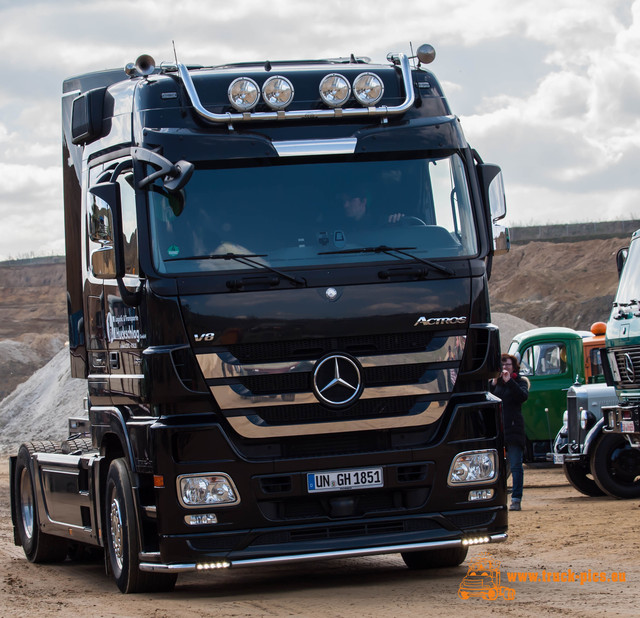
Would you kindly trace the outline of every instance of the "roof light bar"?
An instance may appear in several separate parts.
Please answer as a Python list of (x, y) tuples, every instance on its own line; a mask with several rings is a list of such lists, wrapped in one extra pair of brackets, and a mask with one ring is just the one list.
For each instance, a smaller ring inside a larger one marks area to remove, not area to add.
[[(363, 79), (361, 99), (359, 101), (364, 107), (355, 107), (351, 108), (335, 107), (328, 109), (284, 110), (293, 98), (293, 87), (290, 82), (281, 76), (274, 76), (268, 80), (263, 87), (263, 97), (272, 110), (267, 112), (215, 113), (208, 110), (202, 105), (188, 68), (182, 63), (177, 63), (177, 68), (191, 102), (197, 114), (209, 122), (220, 123), (231, 123), (235, 121), (257, 121), (288, 120), (318, 118), (336, 118), (350, 116), (387, 116), (401, 114), (409, 110), (413, 104), (415, 99), (409, 61), (405, 54), (394, 54), (389, 56), (390, 60), (400, 68), (405, 96), (404, 101), (396, 106), (375, 106), (384, 91), (382, 81), (378, 76), (379, 84), (374, 84), (373, 80)], [(265, 94), (265, 87), (269, 81), (275, 78), (286, 81), (290, 86), (290, 93), (285, 83), (271, 83), (272, 88)], [(368, 74), (363, 72), (356, 80), (363, 76)], [(266, 97), (271, 99), (271, 105)]]

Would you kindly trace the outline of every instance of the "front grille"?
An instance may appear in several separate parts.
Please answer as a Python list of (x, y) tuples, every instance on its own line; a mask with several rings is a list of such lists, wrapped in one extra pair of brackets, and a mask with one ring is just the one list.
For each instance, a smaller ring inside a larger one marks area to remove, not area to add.
[(491, 512), (478, 512), (474, 513), (465, 513), (449, 515), (447, 518), (452, 524), (460, 528), (470, 528), (483, 527), (489, 525), (495, 517), (495, 513)]
[(631, 346), (633, 347), (619, 348), (615, 349), (614, 354), (617, 367), (621, 379), (619, 384), (626, 388), (640, 388), (640, 346)]
[(308, 339), (263, 343), (230, 345), (225, 349), (242, 363), (255, 363), (278, 362), (284, 359), (291, 360), (314, 360), (330, 352), (339, 351), (344, 352), (357, 356), (381, 354), (391, 354), (412, 352), (427, 349), (434, 336), (435, 332), (417, 332), (413, 333), (385, 334), (378, 335)]
[(568, 444), (574, 443), (579, 444), (580, 442), (580, 419), (577, 410), (577, 398), (574, 396), (567, 396), (568, 436)]
[[(363, 372), (363, 382), (368, 388), (382, 385), (413, 384), (437, 379), (437, 369), (457, 368), (458, 364), (454, 361), (430, 366), (428, 370), (424, 364), (382, 366), (365, 368)], [(251, 375), (234, 379), (234, 382), (241, 384), (254, 396), (268, 395), (289, 392), (304, 392), (310, 390), (311, 378), (311, 373), (302, 372), (273, 374)]]
[(351, 525), (337, 525), (333, 526), (304, 528), (291, 531), (278, 532), (261, 535), (252, 542), (251, 546), (258, 546), (313, 541), (318, 541), (383, 535), (414, 532), (441, 529), (439, 524), (429, 519), (416, 519), (412, 520), (385, 522), (373, 522)]
[[(417, 397), (396, 397), (365, 400), (360, 400), (354, 405), (345, 409), (329, 409), (319, 404), (297, 405), (284, 405), (261, 408), (255, 411), (258, 416), (270, 425), (285, 425), (348, 420), (382, 417), (389, 417), (406, 415), (417, 402)], [(448, 399), (449, 395), (443, 395), (443, 398)]]

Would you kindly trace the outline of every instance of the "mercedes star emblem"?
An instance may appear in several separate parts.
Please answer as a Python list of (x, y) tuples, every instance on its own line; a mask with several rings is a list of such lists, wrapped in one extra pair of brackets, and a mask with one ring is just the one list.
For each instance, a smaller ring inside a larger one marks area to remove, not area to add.
[(635, 381), (635, 370), (632, 358), (627, 352), (624, 356), (625, 365), (625, 369), (629, 382), (634, 383)]
[(358, 362), (354, 359), (341, 354), (332, 354), (320, 360), (317, 364), (313, 373), (313, 387), (316, 397), (322, 402), (331, 406), (344, 406), (353, 402), (362, 392), (361, 372)]

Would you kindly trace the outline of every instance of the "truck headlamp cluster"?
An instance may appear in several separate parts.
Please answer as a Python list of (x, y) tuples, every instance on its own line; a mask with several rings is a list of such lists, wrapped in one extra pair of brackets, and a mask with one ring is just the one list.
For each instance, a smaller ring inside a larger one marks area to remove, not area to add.
[(354, 94), (359, 103), (367, 107), (374, 106), (382, 97), (384, 93), (384, 87), (381, 79), (373, 73), (365, 72), (356, 77), (353, 86)]
[(340, 74), (334, 73), (324, 77), (320, 84), (319, 90), (320, 96), (324, 103), (330, 107), (340, 107), (348, 100), (351, 94), (351, 86), (346, 78)]
[(228, 89), (228, 97), (231, 104), (237, 111), (243, 112), (251, 110), (258, 102), (260, 94), (260, 90), (256, 82), (249, 78), (241, 77), (234, 80), (230, 85)]
[(280, 76), (271, 76), (263, 85), (262, 90), (262, 94), (266, 104), (273, 110), (280, 110), (286, 108), (292, 101), (294, 94), (294, 89), (292, 84), (287, 78)]
[(211, 474), (191, 475), (185, 475), (178, 477), (177, 481), (178, 487), (178, 496), (182, 505), (186, 507), (196, 507), (218, 505), (218, 506), (238, 504), (240, 499), (232, 480), (226, 474), (216, 473)]
[(473, 451), (464, 452), (457, 455), (452, 463), (449, 473), (448, 480), (448, 485), (453, 486), (492, 482), (497, 476), (497, 450), (493, 450)]
[[(290, 105), (294, 97), (294, 88), (290, 80), (280, 75), (275, 75), (266, 80), (261, 89), (253, 79), (246, 77), (236, 78), (230, 85), (228, 89), (228, 99), (233, 108), (240, 112), (247, 112), (253, 109), (258, 103), (261, 96), (268, 107), (276, 111), (283, 110)], [(369, 107), (376, 105), (384, 95), (384, 86), (380, 77), (370, 72), (358, 74), (353, 83), (353, 88), (346, 76), (336, 73), (327, 74), (321, 81), (319, 88), (319, 94), (322, 101), (327, 107), (334, 108), (342, 107), (350, 98), (353, 92), (356, 99), (362, 106)]]

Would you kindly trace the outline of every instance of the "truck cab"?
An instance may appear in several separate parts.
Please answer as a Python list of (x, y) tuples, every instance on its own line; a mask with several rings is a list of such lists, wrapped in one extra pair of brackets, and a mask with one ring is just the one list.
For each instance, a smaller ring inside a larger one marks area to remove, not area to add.
[(520, 374), (528, 379), (530, 384), (528, 399), (522, 406), (527, 442), (525, 457), (527, 461), (545, 460), (553, 439), (562, 425), (562, 416), (566, 406), (566, 392), (576, 381), (585, 382), (585, 370), (583, 340), (582, 335), (573, 329), (558, 327), (546, 327), (526, 331), (515, 336), (509, 347), (509, 353), (517, 356), (520, 360)]
[(75, 434), (60, 444), (26, 443), (12, 460), (12, 511), (17, 541), (33, 563), (64, 558), (72, 542), (105, 549), (109, 569), (122, 592), (170, 589), (181, 572), (399, 552), (410, 568), (458, 565), (471, 544), (504, 541), (507, 528), (505, 468), (499, 401), (487, 392), (488, 381), (499, 372), (499, 330), (491, 323), (488, 284), (493, 256), (508, 250), (508, 233), (499, 223), (506, 210), (501, 172), (470, 147), (435, 75), (427, 67), (436, 52), (422, 45), (414, 59), (397, 52), (380, 64), (359, 57), (197, 66), (162, 64), (145, 55), (124, 68), (72, 77), (63, 84), (63, 146), (67, 275), (72, 376), (87, 381), (86, 417), (73, 421)]

